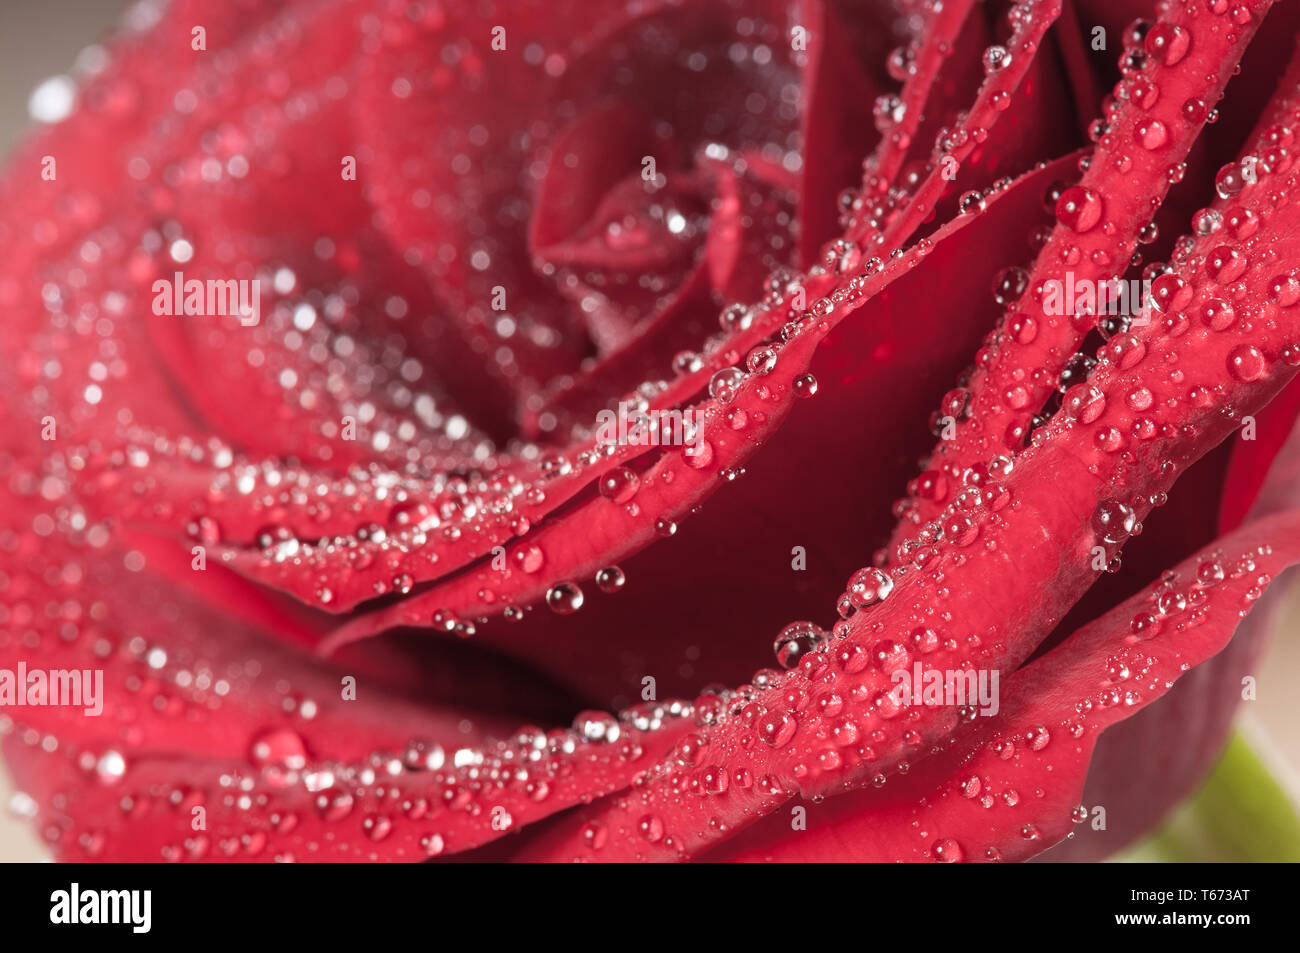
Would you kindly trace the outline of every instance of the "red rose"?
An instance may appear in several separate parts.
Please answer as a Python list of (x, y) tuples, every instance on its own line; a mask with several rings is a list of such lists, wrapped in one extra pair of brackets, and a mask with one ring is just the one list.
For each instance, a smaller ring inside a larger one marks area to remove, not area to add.
[[(1300, 25), (1294, 8), (1257, 0), (1171, 5), (1130, 24), (1132, 3), (513, 2), (492, 13), (388, 2), (194, 3), (130, 25), (79, 84), (74, 111), (19, 149), (0, 185), (0, 341), (6, 360), (0, 659), (7, 671), (56, 672), (49, 695), (7, 701), (3, 749), (53, 851), (65, 859), (409, 860), (461, 854), (539, 859), (1019, 860), (1067, 838), (1089, 803), (1107, 806), (1109, 830), (1081, 829), (1064, 854), (1099, 858), (1150, 827), (1213, 763), (1267, 626), (1239, 620), (1300, 550), (1293, 486), (1300, 320), (1297, 60), (1277, 79)], [(75, 671), (86, 705), (62, 704)], [(102, 713), (84, 696), (102, 676)]]

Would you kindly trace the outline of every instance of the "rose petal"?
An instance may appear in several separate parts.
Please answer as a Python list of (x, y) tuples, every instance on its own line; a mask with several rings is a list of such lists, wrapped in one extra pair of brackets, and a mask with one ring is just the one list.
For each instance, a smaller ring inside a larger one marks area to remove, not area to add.
[[(1229, 26), (1209, 10), (1171, 9), (1163, 23), (1194, 38), (1187, 54), (1170, 65), (1154, 57), (1143, 78), (1158, 90), (1153, 101), (1125, 101), (1108, 121), (1109, 132), (1101, 140), (1082, 181), (1057, 202), (1058, 223), (1029, 274), (1022, 273), (1006, 296), (1018, 299), (1010, 308), (988, 365), (977, 370), (970, 383), (969, 411), (956, 419), (956, 435), (936, 446), (935, 467), (955, 483), (967, 467), (1021, 446), (1031, 417), (1043, 407), (1068, 359), (1078, 351), (1085, 334), (1095, 323), (1090, 316), (1053, 316), (1045, 311), (1047, 282), (1057, 282), (1058, 289), (1107, 280), (1122, 272), (1137, 243), (1139, 230), (1148, 223), (1170, 185), (1168, 168), (1184, 159), (1205, 120), (1188, 121), (1181, 113), (1182, 103), (1201, 86), (1205, 75), (1217, 78), (1210, 95), (1217, 99), (1259, 25), (1263, 11), (1258, 9), (1247, 24)], [(947, 500), (919, 498), (907, 514), (914, 527), (932, 518)], [(905, 522), (896, 533), (895, 545), (912, 532)], [(1143, 135), (1154, 145), (1147, 149), (1139, 141)]]
[[(1112, 848), (1156, 819), (1165, 805), (1134, 773), (1155, 779), (1191, 751), (1204, 752), (1203, 763), (1217, 752), (1217, 745), (1200, 746), (1200, 727), (1208, 721), (1195, 705), (1205, 705), (1211, 667), (1199, 664), (1223, 651), (1271, 576), (1300, 559), (1300, 512), (1290, 511), (1247, 525), (1176, 567), (1175, 572), (1071, 636), (1063, 645), (1002, 681), (1000, 713), (981, 720), (952, 744), (880, 790), (869, 789), (807, 807), (807, 829), (791, 834), (787, 818), (768, 823), (709, 857), (714, 860), (811, 861), (1012, 861), (1026, 859), (1070, 835), (1073, 848), (1087, 846), (1089, 855)], [(1175, 742), (1164, 736), (1140, 749), (1127, 745), (1121, 758), (1102, 765), (1092, 758), (1100, 740), (1124, 729), (1117, 726), (1159, 698), (1161, 707), (1178, 700), (1177, 713), (1191, 718)], [(1190, 608), (1165, 620), (1155, 636), (1139, 639), (1129, 628), (1134, 614), (1150, 610), (1160, 594), (1183, 592), (1192, 599)], [(1090, 763), (1122, 774), (1131, 796), (1116, 800), (1118, 786), (1083, 789)], [(1254, 566), (1207, 587), (1198, 581), (1198, 568), (1210, 562), (1232, 567), (1240, 558)], [(1087, 825), (1104, 808), (1105, 831)], [(1217, 683), (1239, 698), (1239, 685), (1221, 680)], [(1149, 799), (1162, 805), (1155, 811), (1137, 805)]]

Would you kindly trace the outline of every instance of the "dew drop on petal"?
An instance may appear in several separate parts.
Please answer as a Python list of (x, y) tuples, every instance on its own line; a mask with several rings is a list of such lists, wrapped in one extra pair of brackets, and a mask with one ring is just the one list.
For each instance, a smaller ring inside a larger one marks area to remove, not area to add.
[(1265, 357), (1259, 349), (1250, 345), (1242, 345), (1235, 348), (1229, 353), (1227, 361), (1228, 370), (1234, 378), (1242, 382), (1249, 383), (1261, 379), (1267, 371), (1267, 363)]
[(1103, 202), (1101, 196), (1094, 191), (1082, 186), (1074, 186), (1064, 191), (1056, 205), (1055, 214), (1061, 224), (1078, 233), (1088, 232), (1098, 224), (1103, 212)]
[(1131, 535), (1136, 525), (1136, 515), (1130, 507), (1112, 498), (1107, 498), (1100, 501), (1092, 517), (1093, 530), (1099, 538), (1108, 543), (1120, 543)]
[(826, 640), (826, 632), (812, 622), (800, 621), (791, 623), (783, 628), (774, 641), (773, 648), (777, 662), (784, 669), (794, 668), (804, 656), (813, 651)]
[(560, 582), (547, 591), (545, 599), (547, 605), (553, 612), (563, 615), (571, 614), (577, 611), (582, 607), (584, 600), (584, 595), (580, 587), (571, 582)]
[(1155, 61), (1167, 66), (1174, 66), (1185, 58), (1191, 46), (1191, 33), (1186, 29), (1176, 24), (1162, 22), (1156, 25), (1146, 34), (1143, 45), (1146, 51)]
[(595, 576), (596, 585), (602, 592), (609, 593), (617, 592), (623, 588), (626, 579), (622, 570), (617, 565), (600, 569)]

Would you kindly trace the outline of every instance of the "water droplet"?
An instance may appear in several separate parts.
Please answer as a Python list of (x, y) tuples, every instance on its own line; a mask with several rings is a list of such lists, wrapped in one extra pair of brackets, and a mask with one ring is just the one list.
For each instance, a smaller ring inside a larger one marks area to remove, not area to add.
[(999, 305), (1009, 305), (1019, 298), (1028, 287), (1029, 277), (1028, 273), (1024, 268), (1013, 266), (1001, 270), (995, 275), (992, 287), (994, 299)]
[(596, 585), (602, 592), (613, 593), (622, 589), (626, 580), (623, 570), (616, 566), (611, 566), (598, 571), (595, 576)]
[(584, 595), (581, 589), (575, 584), (571, 582), (561, 582), (550, 588), (546, 594), (546, 605), (557, 614), (566, 615), (574, 613), (582, 607), (584, 600)]
[(759, 728), (759, 735), (765, 743), (775, 748), (781, 748), (788, 744), (797, 730), (797, 722), (793, 714), (769, 711), (763, 716)]
[(623, 734), (619, 721), (607, 712), (593, 710), (580, 712), (575, 718), (574, 727), (585, 740), (591, 743), (613, 743)]
[(1226, 284), (1234, 281), (1242, 275), (1246, 269), (1247, 263), (1245, 256), (1235, 249), (1226, 245), (1215, 247), (1208, 255), (1206, 261), (1206, 268), (1208, 276), (1214, 281), (1220, 284)]
[(111, 785), (118, 783), (123, 777), (127, 770), (127, 762), (124, 756), (116, 750), (110, 749), (102, 754), (95, 763), (95, 772), (100, 784)]
[(599, 491), (602, 496), (616, 503), (625, 503), (631, 500), (636, 494), (640, 485), (640, 480), (636, 473), (625, 467), (617, 467), (602, 475), (598, 482)]
[(1288, 274), (1276, 276), (1269, 281), (1268, 291), (1270, 299), (1281, 307), (1293, 307), (1300, 299), (1300, 281)]
[(777, 662), (785, 669), (794, 668), (805, 655), (813, 651), (826, 640), (826, 632), (812, 622), (800, 621), (791, 623), (783, 628), (774, 641), (773, 648)]
[(1157, 150), (1167, 145), (1169, 138), (1168, 131), (1164, 123), (1157, 119), (1147, 117), (1135, 125), (1134, 132), (1134, 138), (1140, 145), (1149, 150)]
[(381, 815), (375, 815), (364, 818), (362, 825), (363, 830), (372, 841), (383, 841), (392, 831), (392, 822), (388, 817)]
[(1075, 186), (1066, 190), (1057, 202), (1055, 213), (1059, 222), (1077, 233), (1088, 232), (1100, 222), (1104, 207), (1101, 196), (1092, 190), (1082, 186)]
[(664, 824), (661, 819), (654, 815), (645, 815), (638, 821), (637, 830), (641, 837), (651, 843), (657, 843), (662, 840), (665, 832)]
[(1265, 357), (1258, 348), (1248, 345), (1242, 345), (1233, 349), (1228, 356), (1227, 362), (1228, 370), (1235, 379), (1247, 383), (1256, 381), (1262, 378), (1267, 371), (1267, 363)]
[(900, 97), (895, 94), (884, 94), (876, 98), (873, 104), (873, 118), (877, 129), (882, 132), (886, 132), (902, 121), (906, 111), (905, 105)]
[(915, 72), (915, 54), (909, 46), (901, 46), (892, 50), (889, 54), (886, 61), (886, 68), (888, 73), (895, 81), (902, 82)]
[(513, 558), (519, 569), (528, 574), (535, 574), (541, 569), (545, 562), (545, 556), (543, 551), (538, 545), (531, 545), (515, 552)]
[(959, 843), (948, 837), (935, 842), (932, 847), (932, 854), (936, 861), (947, 863), (962, 862), (964, 855)]
[(777, 366), (777, 352), (771, 347), (762, 346), (754, 349), (747, 355), (746, 365), (750, 373), (761, 376), (768, 374)]
[(329, 788), (319, 792), (315, 799), (315, 805), (318, 812), (323, 819), (329, 822), (335, 822), (348, 816), (354, 807), (354, 798), (349, 792), (336, 788)]
[(1163, 22), (1156, 25), (1147, 33), (1143, 43), (1145, 50), (1155, 61), (1167, 66), (1173, 66), (1186, 57), (1191, 45), (1191, 33), (1179, 25)]
[(992, 75), (1008, 67), (1012, 60), (1012, 55), (1004, 46), (994, 45), (987, 48), (982, 55), (982, 63), (986, 75)]
[(882, 601), (893, 591), (894, 583), (892, 577), (884, 570), (872, 567), (857, 571), (848, 583), (847, 592), (854, 607), (861, 609)]
[(1222, 167), (1216, 175), (1215, 180), (1216, 191), (1220, 198), (1228, 199), (1240, 193), (1245, 186), (1246, 181), (1239, 163), (1233, 162)]
[(1097, 361), (1088, 355), (1080, 353), (1072, 356), (1063, 369), (1058, 380), (1058, 390), (1064, 393), (1072, 387), (1085, 381), (1095, 366)]
[(1223, 331), (1232, 326), (1236, 319), (1235, 311), (1229, 302), (1217, 298), (1206, 301), (1201, 310), (1201, 319), (1205, 325), (1216, 331)]
[(1100, 502), (1092, 517), (1093, 530), (1099, 538), (1108, 543), (1118, 543), (1128, 538), (1132, 533), (1136, 525), (1136, 515), (1132, 509), (1114, 498), (1106, 498)]
[(601, 824), (590, 822), (583, 825), (580, 831), (580, 836), (585, 845), (594, 850), (602, 849), (608, 838), (608, 832)]
[(249, 744), (248, 757), (250, 762), (261, 769), (264, 779), (273, 786), (284, 787), (296, 780), (296, 773), (307, 765), (307, 753), (304, 741), (296, 732), (286, 728), (269, 728), (256, 734)]
[(719, 316), (719, 323), (722, 329), (729, 333), (747, 330), (751, 324), (753, 316), (751, 311), (744, 304), (731, 304), (722, 310)]
[(1223, 218), (1222, 213), (1216, 209), (1202, 209), (1194, 214), (1192, 221), (1193, 229), (1198, 235), (1204, 236), (1212, 234), (1222, 226)]
[(719, 370), (713, 374), (710, 380), (708, 389), (711, 397), (720, 401), (727, 402), (733, 399), (744, 380), (744, 373), (737, 367), (727, 367)]

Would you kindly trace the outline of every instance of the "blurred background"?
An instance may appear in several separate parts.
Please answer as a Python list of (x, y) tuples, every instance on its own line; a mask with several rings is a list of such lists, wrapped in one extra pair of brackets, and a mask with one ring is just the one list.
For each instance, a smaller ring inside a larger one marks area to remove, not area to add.
[[(1243, 704), (1239, 720), (1240, 735), (1207, 787), (1170, 820), (1165, 829), (1129, 855), (1129, 859), (1156, 860), (1184, 859), (1243, 859), (1252, 850), (1265, 850), (1298, 831), (1292, 806), (1300, 802), (1300, 632), (1300, 580), (1294, 572), (1287, 579), (1285, 620), (1258, 672), (1258, 700)], [(5, 156), (33, 121), (29, 107), (32, 93), (43, 81), (69, 71), (81, 50), (107, 36), (129, 4), (118, 0), (0, 0), (0, 156)], [(2, 761), (0, 766), (0, 863), (49, 859), (36, 833), (23, 817), (31, 802), (14, 789)], [(1229, 831), (1225, 811), (1251, 829)], [(1255, 799), (1247, 810), (1242, 802), (1247, 795)]]
[[(70, 70), (79, 52), (89, 44), (99, 41), (113, 28), (127, 4), (116, 0), (0, 0), (0, 156), (6, 156), (31, 121), (28, 107), (31, 94), (42, 81)], [(0, 862), (43, 860), (48, 858), (31, 826), (20, 816), (26, 810), (26, 800), (14, 791), (4, 765), (0, 762), (0, 840)]]

